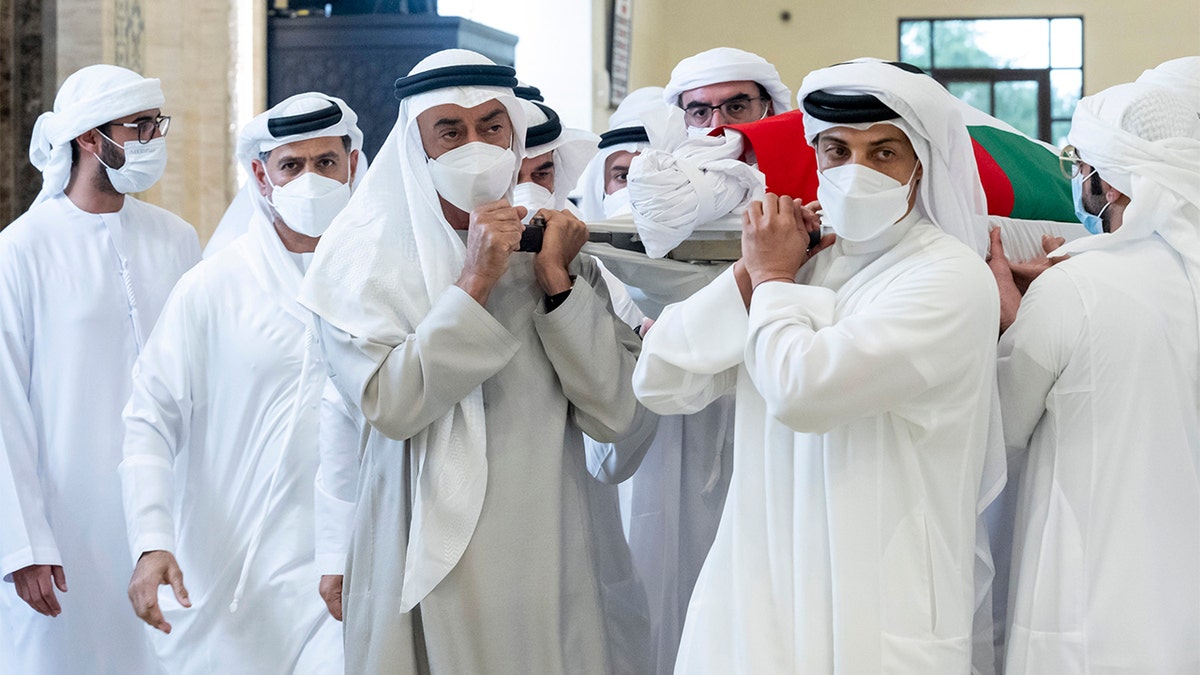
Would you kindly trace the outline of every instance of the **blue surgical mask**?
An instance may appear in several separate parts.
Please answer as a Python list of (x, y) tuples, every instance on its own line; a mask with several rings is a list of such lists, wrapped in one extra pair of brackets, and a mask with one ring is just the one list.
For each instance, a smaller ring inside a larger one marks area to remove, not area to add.
[(1078, 174), (1071, 179), (1071, 185), (1075, 214), (1079, 220), (1091, 234), (1100, 234), (1104, 232), (1103, 223), (1101, 216), (1109, 204), (1105, 205), (1098, 214), (1092, 214), (1086, 210), (1082, 200), (1083, 196), (1084, 182), (1091, 178), (1095, 171), (1086, 175)]

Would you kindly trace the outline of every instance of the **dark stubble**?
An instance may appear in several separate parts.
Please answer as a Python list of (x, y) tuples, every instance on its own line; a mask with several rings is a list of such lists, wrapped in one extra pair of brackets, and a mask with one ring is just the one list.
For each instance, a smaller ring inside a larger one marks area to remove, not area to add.
[[(114, 169), (121, 167), (125, 163), (123, 151), (118, 150), (109, 139), (102, 138), (98, 155), (103, 163)], [(113, 186), (106, 172), (105, 166), (99, 164), (93, 178), (94, 187), (100, 192), (110, 194), (120, 194)]]

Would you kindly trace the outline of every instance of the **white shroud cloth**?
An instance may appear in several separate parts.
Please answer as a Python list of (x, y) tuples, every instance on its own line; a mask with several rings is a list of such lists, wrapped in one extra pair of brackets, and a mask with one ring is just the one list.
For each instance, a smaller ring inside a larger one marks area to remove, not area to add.
[(715, 137), (705, 136), (690, 138), (686, 134), (681, 112), (677, 107), (644, 115), (650, 146), (630, 163), (629, 187), (634, 223), (650, 258), (662, 258), (689, 236), (698, 224), (706, 224), (755, 199), (761, 199), (765, 191), (766, 180), (762, 173), (742, 159), (744, 148), (740, 132), (732, 130)]
[(32, 564), (63, 565), (69, 592), (57, 593), (64, 612), (56, 618), (41, 616), (18, 598), (11, 582), (0, 583), (0, 671), (11, 673), (153, 673), (152, 655), (144, 626), (131, 609), (125, 592), (133, 567), (125, 541), (118, 468), (124, 431), (120, 411), (130, 392), (130, 371), (175, 281), (200, 258), (195, 229), (172, 214), (127, 196), (120, 212), (98, 215), (79, 210), (64, 194), (42, 201), (0, 233), (0, 460), (12, 476), (16, 494), (6, 493), (0, 516), (0, 574), (10, 581), (12, 572)]

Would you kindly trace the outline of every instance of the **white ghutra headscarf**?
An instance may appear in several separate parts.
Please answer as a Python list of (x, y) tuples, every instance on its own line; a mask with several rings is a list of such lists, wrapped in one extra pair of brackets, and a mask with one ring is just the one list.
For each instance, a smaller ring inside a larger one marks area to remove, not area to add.
[(71, 141), (82, 133), (116, 119), (142, 111), (161, 107), (165, 101), (159, 80), (142, 76), (130, 70), (112, 65), (98, 64), (81, 68), (67, 78), (57, 93), (52, 111), (43, 112), (34, 123), (29, 153), (31, 162), (43, 175), (43, 186), (33, 204), (38, 204), (63, 192), (69, 180), (71, 167)]
[(535, 157), (551, 152), (555, 168), (554, 189), (555, 209), (561, 210), (567, 206), (569, 194), (575, 187), (591, 159), (597, 154), (600, 137), (589, 131), (561, 126), (556, 117), (552, 121), (547, 113), (553, 110), (529, 100), (521, 100), (527, 116), (528, 132), (555, 126), (557, 122), (558, 134), (549, 133), (545, 138), (527, 138), (527, 143), (540, 142), (537, 146), (526, 146), (525, 157)]
[(1152, 69), (1146, 70), (1137, 78), (1136, 82), (1163, 87), (1183, 97), (1195, 112), (1200, 116), (1200, 56), (1190, 56), (1167, 61)]
[(1053, 257), (1111, 247), (1157, 234), (1182, 257), (1200, 313), (1200, 119), (1186, 100), (1169, 90), (1145, 83), (1128, 83), (1115, 86), (1080, 101), (1074, 112), (1068, 141), (1077, 148), (1082, 160), (1094, 167), (1102, 179), (1127, 196), (1130, 201), (1123, 214), (1121, 226), (1114, 232), (1089, 236), (1069, 242), (1054, 252)]
[[(865, 129), (876, 123), (891, 124), (901, 129), (910, 140), (924, 169), (918, 193), (917, 208), (944, 231), (957, 238), (983, 257), (989, 244), (986, 202), (970, 137), (958, 104), (952, 95), (931, 77), (921, 72), (913, 72), (896, 64), (875, 59), (859, 59), (814, 71), (805, 77), (796, 95), (804, 110), (804, 127), (807, 140), (812, 146), (818, 134), (835, 126)], [(882, 122), (850, 122), (833, 119), (835, 115), (823, 114), (810, 98), (815, 91), (851, 102), (872, 98), (899, 116)]]
[[(662, 100), (663, 89), (659, 87), (643, 87), (628, 94), (609, 117), (609, 130), (600, 136), (602, 145), (586, 167), (578, 185), (582, 198), (580, 207), (585, 220), (591, 222), (604, 220), (605, 175), (604, 166), (608, 158), (615, 153), (622, 151), (638, 153), (650, 147), (650, 143), (646, 136), (646, 119), (656, 114), (666, 114), (667, 106)], [(620, 133), (624, 131), (631, 132), (642, 131), (639, 140), (636, 133)]]
[(756, 54), (735, 48), (717, 47), (681, 60), (672, 71), (670, 79), (663, 92), (663, 99), (668, 105), (679, 106), (680, 94), (697, 88), (726, 82), (753, 81), (764, 87), (772, 101), (774, 113), (778, 114), (791, 110), (791, 92), (783, 83), (775, 66)]

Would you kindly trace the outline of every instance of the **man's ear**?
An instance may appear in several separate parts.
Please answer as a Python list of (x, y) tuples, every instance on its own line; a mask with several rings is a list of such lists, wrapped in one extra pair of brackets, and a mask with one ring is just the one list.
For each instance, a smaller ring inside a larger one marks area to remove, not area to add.
[(1123, 206), (1129, 202), (1129, 198), (1123, 193), (1102, 179), (1101, 180), (1101, 185), (1106, 202), (1110, 203), (1115, 203), (1119, 206)]
[(85, 152), (98, 155), (100, 152), (101, 145), (104, 141), (97, 129), (93, 128), (86, 131), (76, 137), (75, 140), (80, 149)]
[(251, 164), (252, 172), (260, 193), (263, 197), (268, 197), (270, 192), (270, 188), (266, 181), (266, 168), (262, 161), (258, 159), (253, 159)]
[(356, 149), (351, 151), (349, 160), (350, 162), (350, 178), (349, 182), (352, 187), (357, 173), (357, 166), (360, 152)]

